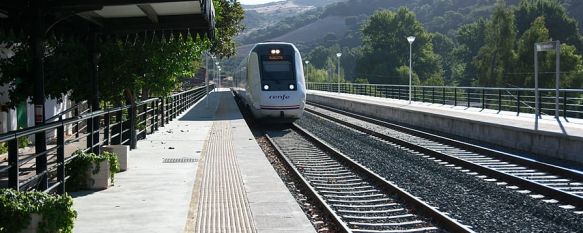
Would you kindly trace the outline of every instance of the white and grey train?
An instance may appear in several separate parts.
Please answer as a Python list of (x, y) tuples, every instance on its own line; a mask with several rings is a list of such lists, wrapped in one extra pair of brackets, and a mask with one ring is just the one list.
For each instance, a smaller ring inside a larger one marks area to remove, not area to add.
[(241, 63), (234, 76), (234, 89), (236, 93), (250, 110), (255, 119), (264, 119), (273, 120), (277, 122), (292, 122), (298, 119), (302, 116), (304, 109), (306, 97), (306, 89), (301, 56), (297, 48), (292, 43), (276, 42), (257, 43), (248, 55)]

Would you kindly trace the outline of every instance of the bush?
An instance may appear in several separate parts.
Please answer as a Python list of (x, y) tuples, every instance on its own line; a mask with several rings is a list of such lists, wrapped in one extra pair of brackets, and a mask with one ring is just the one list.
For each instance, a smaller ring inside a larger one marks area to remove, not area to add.
[(19, 137), (17, 140), (18, 144), (18, 148), (23, 148), (27, 147), (32, 143), (29, 139), (28, 137), (24, 136), (23, 137)]
[(72, 210), (73, 200), (69, 195), (58, 196), (36, 191), (32, 192), (20, 192), (10, 189), (0, 189), (0, 217), (0, 233), (11, 233), (18, 232), (24, 229), (30, 224), (31, 218), (31, 214), (35, 213), (41, 215), (42, 219), (37, 230), (42, 233), (53, 233), (55, 232), (68, 233), (72, 232), (75, 220), (77, 216), (76, 210)]
[(8, 147), (6, 143), (5, 142), (1, 142), (3, 143), (0, 143), (0, 154), (3, 154), (8, 152)]
[(68, 191), (75, 191), (83, 189), (87, 186), (87, 182), (89, 179), (90, 175), (87, 171), (90, 169), (91, 165), (94, 165), (94, 169), (91, 172), (94, 174), (98, 173), (100, 169), (99, 163), (105, 160), (109, 160), (110, 178), (112, 183), (114, 183), (114, 176), (119, 170), (120, 165), (116, 154), (108, 152), (104, 152), (99, 155), (92, 153), (86, 153), (80, 150), (79, 150), (74, 153), (76, 157), (72, 159), (70, 163), (66, 167), (66, 174), (71, 175), (67, 183), (66, 187)]

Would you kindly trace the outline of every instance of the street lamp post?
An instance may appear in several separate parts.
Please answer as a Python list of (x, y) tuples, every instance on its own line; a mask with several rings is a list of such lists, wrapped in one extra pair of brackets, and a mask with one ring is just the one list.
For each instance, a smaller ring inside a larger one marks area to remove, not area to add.
[[(210, 66), (211, 64), (211, 68), (215, 60), (215, 56), (211, 54), (210, 56), (211, 58), (211, 63)], [(213, 70), (213, 76), (215, 73), (214, 68), (210, 69)], [(214, 76), (212, 78), (214, 81)], [(211, 91), (214, 91), (214, 87), (213, 90)], [(210, 84), (210, 81), (209, 82)], [(208, 83), (207, 84), (208, 86)]]
[(336, 54), (337, 58), (337, 63), (338, 75), (337, 79), (338, 83), (338, 91), (336, 92), (340, 93), (340, 58), (342, 55), (342, 53), (338, 53)]
[(215, 71), (215, 81), (217, 84), (217, 88), (220, 88), (220, 84), (218, 82), (218, 69), (220, 69), (219, 63), (220, 64), (217, 60), (215, 63), (216, 70)]
[[(208, 71), (208, 61), (209, 56), (208, 52), (205, 52), (205, 75), (204, 73), (205, 77), (206, 95), (207, 95), (205, 99), (206, 105), (208, 108), (209, 104), (209, 88)], [(212, 59), (212, 54), (211, 57)]]
[(415, 37), (413, 36), (408, 36), (407, 39), (410, 45), (409, 64), (409, 104), (411, 104), (412, 98), (412, 87), (411, 89), (412, 81), (412, 44), (415, 40)]
[(218, 69), (217, 78), (219, 90), (221, 87), (221, 80), (220, 76), (221, 70), (221, 66), (218, 66)]
[(308, 79), (309, 69), (308, 64), (311, 62), (308, 60), (305, 61), (306, 67), (306, 73), (305, 78)]

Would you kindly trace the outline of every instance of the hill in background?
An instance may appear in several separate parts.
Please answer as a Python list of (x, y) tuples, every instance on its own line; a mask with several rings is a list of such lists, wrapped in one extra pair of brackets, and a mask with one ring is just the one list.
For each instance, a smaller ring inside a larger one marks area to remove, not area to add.
[(288, 18), (304, 13), (309, 10), (313, 10), (319, 7), (325, 6), (331, 3), (342, 1), (343, 0), (317, 0), (313, 1), (309, 0), (285, 0), (283, 1), (273, 2), (264, 4), (254, 5), (243, 5), (245, 12), (245, 18), (243, 22), (246, 26), (246, 30), (239, 35), (239, 39), (247, 37), (261, 29), (271, 27), (283, 20), (288, 20)]
[[(394, 10), (400, 7), (404, 6), (416, 13), (418, 19), (428, 31), (453, 36), (457, 28), (462, 25), (474, 22), (481, 17), (489, 18), (494, 8), (495, 0), (319, 0), (315, 1), (301, 0), (290, 0), (254, 6), (246, 6), (246, 31), (238, 37), (238, 42), (242, 45), (239, 50), (242, 55), (246, 54), (251, 44), (268, 40), (294, 42), (305, 54), (318, 45), (325, 45), (333, 42), (345, 47), (357, 47), (360, 43), (360, 29), (362, 22), (377, 10), (384, 9)], [(577, 0), (563, 0), (559, 1), (568, 9), (570, 15), (578, 20), (580, 28), (583, 27), (583, 1)], [(520, 0), (508, 0), (508, 5), (516, 5)]]

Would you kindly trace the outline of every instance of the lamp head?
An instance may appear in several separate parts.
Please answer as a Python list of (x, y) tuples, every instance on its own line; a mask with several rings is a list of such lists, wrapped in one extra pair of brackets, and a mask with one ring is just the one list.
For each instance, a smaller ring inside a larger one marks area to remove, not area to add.
[(411, 45), (415, 40), (416, 38), (414, 36), (410, 36), (408, 37), (407, 38), (408, 41)]
[(307, 60), (306, 59), (305, 64), (309, 64), (310, 62), (311, 61)]
[(342, 53), (337, 53), (336, 55), (337, 57), (341, 57), (342, 55)]

